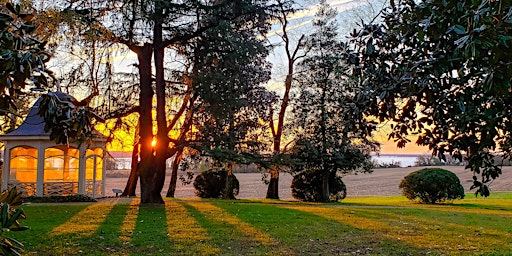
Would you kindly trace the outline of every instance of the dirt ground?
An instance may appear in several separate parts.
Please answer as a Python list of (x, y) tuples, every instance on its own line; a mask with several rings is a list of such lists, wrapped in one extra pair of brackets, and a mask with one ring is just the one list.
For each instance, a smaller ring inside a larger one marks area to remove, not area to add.
[[(367, 196), (378, 195), (382, 196), (391, 195), (400, 195), (401, 191), (398, 189), (398, 185), (403, 177), (409, 173), (416, 170), (421, 169), (421, 167), (406, 167), (403, 168), (375, 169), (373, 173), (369, 174), (350, 175), (343, 178), (347, 188), (347, 196)], [(265, 198), (267, 186), (262, 181), (262, 177), (260, 173), (239, 173), (235, 174), (240, 182), (240, 192), (237, 198)], [(497, 179), (490, 184), (491, 193), (498, 191), (512, 191), (512, 167), (504, 167), (502, 176)], [(442, 167), (455, 173), (459, 178), (467, 193), (471, 185), (472, 177), (472, 173), (461, 166), (449, 166)], [(124, 189), (128, 176), (124, 175), (116, 175), (116, 177), (107, 177), (106, 182), (106, 195), (111, 196), (115, 195), (111, 189)], [(282, 173), (280, 177), (279, 189), (279, 195), (282, 200), (292, 200), (290, 185), (292, 178), (288, 173)], [(178, 181), (178, 186), (175, 196), (178, 198), (188, 198), (195, 197), (194, 193), (194, 189), (192, 185), (184, 185)], [(168, 176), (165, 183), (163, 193), (165, 196), (170, 177)]]

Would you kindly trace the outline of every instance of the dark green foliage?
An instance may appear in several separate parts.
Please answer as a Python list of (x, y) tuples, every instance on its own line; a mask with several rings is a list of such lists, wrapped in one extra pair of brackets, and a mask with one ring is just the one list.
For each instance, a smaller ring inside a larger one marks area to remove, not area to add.
[(371, 156), (361, 149), (353, 145), (347, 144), (332, 140), (326, 141), (326, 147), (328, 148), (328, 152), (322, 152), (318, 142), (313, 140), (303, 139), (299, 139), (296, 143), (291, 154), (293, 161), (291, 165), (292, 169), (292, 172), (296, 173), (308, 170), (315, 170), (322, 171), (326, 170), (330, 172), (340, 172), (347, 174), (354, 172), (371, 172), (370, 168), (372, 167)]
[(429, 204), (433, 204), (442, 202), (446, 200), (463, 199), (464, 197), (464, 190), (458, 177), (453, 173), (447, 170), (438, 168), (426, 168), (411, 173), (404, 178), (399, 185), (399, 187), (407, 198), (411, 200), (420, 199), (421, 202)]
[[(19, 3), (15, 5), (7, 1), (5, 8), (1, 8), (0, 19), (0, 87), (3, 97), (13, 97), (12, 93), (21, 93), (21, 91), (29, 83), (33, 84), (38, 87), (48, 85), (47, 78), (40, 74), (45, 70), (44, 63), (49, 60), (49, 54), (45, 52), (46, 42), (42, 42), (38, 40), (33, 36), (36, 26), (32, 24), (33, 14), (22, 13)], [(7, 90), (10, 94), (5, 94)], [(2, 100), (1, 104), (6, 104)], [(1, 110), (7, 110), (5, 107)]]
[(32, 22), (34, 15), (22, 11), (19, 4), (14, 5), (9, 2), (2, 2), (0, 9), (0, 118), (2, 118), (0, 125), (0, 129), (4, 130), (13, 129), (19, 116), (24, 113), (23, 107), (29, 102), (25, 97), (31, 94), (28, 89), (40, 90), (49, 86), (46, 76), (52, 73), (45, 68), (45, 64), (51, 56), (45, 51), (46, 43), (37, 39), (34, 34), (36, 27)]
[(88, 108), (76, 105), (77, 101), (71, 96), (67, 94), (56, 92), (50, 92), (41, 96), (42, 99), (39, 106), (39, 114), (45, 119), (45, 131), (50, 133), (50, 139), (54, 141), (58, 144), (69, 144), (70, 140), (87, 140), (92, 138), (93, 134), (93, 127), (91, 123), (92, 118), (94, 115)]
[(6, 236), (6, 233), (10, 231), (23, 231), (28, 229), (28, 227), (19, 225), (19, 219), (26, 219), (23, 209), (17, 208), (16, 210), (15, 206), (20, 206), (22, 203), (21, 197), (21, 193), (17, 192), (16, 187), (10, 189), (3, 191), (0, 195), (0, 222), (1, 226), (0, 235), (0, 255), (22, 255), (24, 245), (20, 242), (15, 239)]
[(54, 203), (75, 202), (97, 202), (97, 200), (91, 197), (85, 195), (77, 194), (79, 195), (61, 196), (37, 197), (35, 196), (25, 197), (24, 200), (28, 202), (37, 203)]
[[(321, 171), (308, 170), (310, 171), (304, 171), (297, 174), (293, 178), (291, 186), (292, 190), (292, 196), (297, 199), (302, 201), (315, 202), (324, 202), (322, 191), (322, 187), (323, 179)], [(334, 202), (342, 200), (346, 197), (346, 187), (342, 180), (342, 178), (334, 172), (329, 172), (329, 201)]]
[(399, 0), (390, 2), (392, 6), (383, 11), (380, 24), (365, 24), (361, 30), (352, 32), (354, 39), (346, 49), (350, 49), (346, 56), (353, 65), (353, 74), (360, 77), (360, 82), (367, 90), (354, 96), (355, 103), (369, 115), (378, 118), (381, 122), (392, 120), (395, 124), (389, 138), (394, 139), (398, 147), (402, 147), (409, 141), (408, 134), (419, 134), (415, 143), (427, 146), (443, 160), (446, 152), (460, 161), (466, 160), (468, 170), (481, 175), (480, 184), (485, 184), (501, 175), (501, 168), (493, 159), (492, 153), (500, 151), (505, 159), (512, 156), (512, 83), (512, 50), (512, 1), (448, 1), (442, 0), (420, 1)]
[[(270, 51), (260, 33), (266, 27), (265, 16), (257, 16), (250, 18), (240, 18), (229, 22), (224, 21), (201, 35), (194, 46), (194, 51), (190, 54), (194, 62), (194, 73), (191, 77), (194, 90), (201, 102), (200, 111), (195, 115), (197, 119), (197, 135), (201, 142), (192, 146), (219, 163), (231, 162), (244, 164), (256, 162), (261, 157), (257, 154), (261, 143), (261, 133), (264, 129), (261, 120), (266, 120), (270, 117), (269, 108), (275, 97), (275, 93), (265, 89), (262, 85), (270, 79), (270, 63), (265, 59)], [(247, 12), (258, 5), (247, 4)]]
[(483, 197), (487, 197), (490, 195), (490, 191), (488, 185), (483, 183), (479, 181), (478, 180), (476, 176), (473, 176), (473, 184), (470, 188), (470, 190), (477, 189), (475, 192), (475, 196), (481, 195)]
[[(193, 183), (195, 190), (196, 195), (202, 198), (220, 198), (235, 199), (235, 197), (239, 192), (239, 182), (235, 175), (228, 175), (228, 172), (224, 170), (216, 170), (212, 169), (201, 173), (196, 177)], [(228, 191), (228, 195), (225, 195), (226, 191)], [(226, 186), (227, 182), (228, 184), (227, 189)], [(228, 178), (228, 181), (225, 179)]]

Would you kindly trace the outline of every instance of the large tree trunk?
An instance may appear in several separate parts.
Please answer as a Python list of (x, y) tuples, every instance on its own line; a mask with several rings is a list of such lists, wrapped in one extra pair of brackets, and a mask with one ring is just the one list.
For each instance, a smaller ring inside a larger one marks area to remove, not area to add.
[(322, 192), (323, 202), (329, 202), (330, 200), (329, 183), (329, 176), (330, 176), (329, 172), (324, 171), (322, 174)]
[(232, 192), (233, 192), (233, 165), (230, 161), (226, 166), (226, 170), (227, 174), (225, 184), (223, 199), (235, 199), (235, 198)]
[(126, 185), (121, 196), (136, 196), (136, 189), (138, 181), (139, 176), (137, 172), (138, 162), (138, 155), (139, 151), (138, 148), (138, 144), (136, 144), (132, 152), (131, 161), (131, 169), (129, 177)]
[(140, 177), (141, 199), (141, 203), (163, 203), (163, 200), (160, 194), (162, 186), (159, 189), (159, 175), (157, 175), (156, 163), (152, 145), (153, 135), (152, 105), (154, 93), (152, 87), (151, 74), (151, 63), (153, 50), (153, 46), (150, 44), (146, 44), (140, 47), (140, 51), (138, 55), (139, 64), (140, 86), (140, 98), (139, 96), (140, 112), (139, 120), (140, 128), (140, 162), (137, 168)]
[(278, 195), (279, 189), (279, 172), (276, 167), (274, 167), (269, 171), (270, 175), (270, 179), (267, 190), (266, 198), (269, 199), (279, 199), (279, 193)]
[(169, 185), (168, 191), (167, 192), (166, 197), (169, 197), (174, 198), (177, 185), (177, 179), (179, 166), (182, 158), (183, 153), (183, 149), (178, 151), (172, 164), (172, 168), (171, 179)]
[[(141, 168), (151, 168), (151, 171), (145, 170), (146, 174), (143, 178), (141, 174), (141, 203), (164, 203), (161, 193), (164, 185), (166, 169), (166, 161), (169, 155), (168, 150), (169, 142), (165, 111), (165, 91), (164, 68), (164, 48), (162, 44), (162, 29), (161, 10), (156, 10), (157, 14), (154, 27), (154, 37), (153, 48), (155, 68), (155, 72), (156, 102), (156, 117), (157, 125), (156, 144), (153, 149), (153, 153), (151, 157), (152, 162), (143, 164)], [(142, 186), (147, 186), (144, 192)], [(152, 143), (152, 137), (150, 143)]]
[(139, 175), (137, 172), (137, 168), (139, 161), (139, 129), (140, 125), (141, 124), (137, 123), (136, 132), (135, 130), (134, 139), (134, 146), (131, 157), (131, 168), (129, 177), (126, 185), (121, 196), (136, 196), (136, 189), (138, 181)]
[[(293, 66), (293, 60), (289, 58), (289, 73), (285, 81), (285, 91), (282, 100), (280, 111), (279, 111), (277, 127), (273, 135), (274, 138), (273, 149), (274, 154), (279, 154), (281, 151), (281, 141), (284, 123), (284, 119), (289, 102), (289, 95), (291, 88), (292, 84)], [(270, 169), (270, 180), (267, 192), (266, 199), (279, 199), (279, 169), (277, 166)]]

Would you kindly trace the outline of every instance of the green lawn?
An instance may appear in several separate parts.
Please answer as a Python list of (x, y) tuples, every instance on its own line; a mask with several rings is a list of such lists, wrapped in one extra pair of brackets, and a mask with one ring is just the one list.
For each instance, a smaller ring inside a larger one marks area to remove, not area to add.
[(191, 199), (166, 201), (165, 207), (157, 205), (140, 207), (137, 202), (112, 204), (100, 203), (40, 205), (34, 204), (23, 207), (28, 218), (22, 222), (32, 228), (27, 231), (9, 234), (26, 244), (26, 255), (428, 255), (511, 255), (512, 233), (512, 193), (495, 193), (489, 198), (476, 198), (469, 194), (466, 199), (443, 205), (427, 205), (411, 203), (403, 197), (375, 197), (347, 198), (342, 203), (322, 204), (259, 200), (237, 200), (231, 201)]

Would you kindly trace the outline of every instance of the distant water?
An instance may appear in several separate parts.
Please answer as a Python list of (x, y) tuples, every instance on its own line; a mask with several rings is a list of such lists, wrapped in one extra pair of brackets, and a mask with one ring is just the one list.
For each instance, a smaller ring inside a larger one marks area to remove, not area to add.
[(378, 162), (379, 163), (384, 163), (389, 164), (398, 162), (400, 163), (400, 167), (403, 167), (414, 166), (416, 161), (417, 161), (419, 156), (423, 156), (425, 155), (415, 154), (381, 154), (379, 155), (372, 155), (372, 160), (374, 160)]

